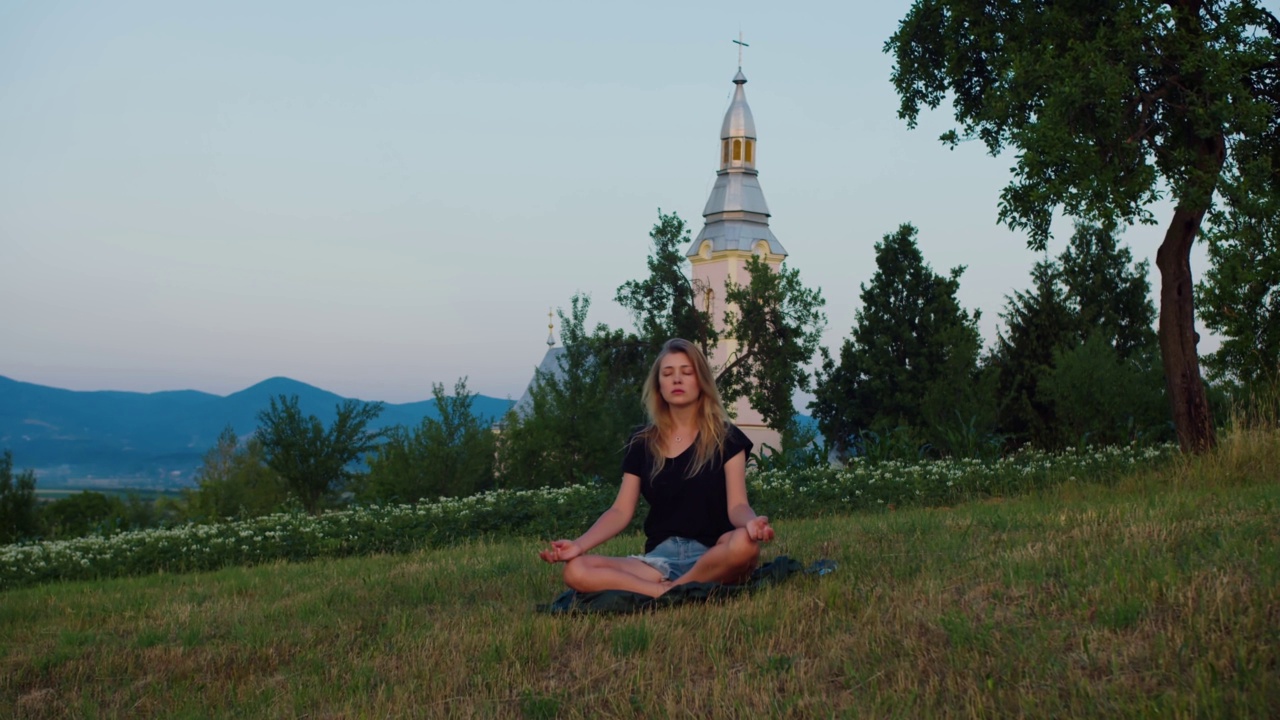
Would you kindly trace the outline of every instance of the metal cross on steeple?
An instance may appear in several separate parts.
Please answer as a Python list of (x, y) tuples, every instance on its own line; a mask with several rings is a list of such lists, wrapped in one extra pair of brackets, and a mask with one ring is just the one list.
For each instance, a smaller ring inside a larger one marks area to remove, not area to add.
[(731, 41), (739, 46), (738, 53), (739, 54), (738, 63), (740, 69), (742, 65), (742, 52), (743, 48), (750, 45), (744, 42), (743, 41), (743, 35), (740, 29), (739, 37), (738, 39)]

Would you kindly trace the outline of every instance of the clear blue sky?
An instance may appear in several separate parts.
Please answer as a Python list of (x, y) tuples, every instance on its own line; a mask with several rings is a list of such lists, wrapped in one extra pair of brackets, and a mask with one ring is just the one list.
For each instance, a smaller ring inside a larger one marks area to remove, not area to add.
[[(68, 388), (149, 391), (190, 388), (226, 395), (270, 376), (285, 375), (360, 399), (405, 402), (429, 397), (431, 384), (468, 376), (472, 391), (518, 398), (545, 350), (547, 308), (566, 306), (574, 291), (592, 295), (592, 320), (626, 326), (629, 318), (611, 300), (618, 284), (644, 274), (649, 232), (660, 209), (679, 212), (697, 232), (716, 166), (719, 127), (731, 93), (739, 28), (745, 33), (747, 92), (759, 133), (758, 166), (775, 233), (791, 254), (788, 263), (828, 299), (826, 346), (836, 349), (853, 324), (860, 286), (874, 273), (873, 244), (904, 221), (916, 224), (924, 257), (939, 273), (964, 263), (961, 303), (983, 312), (982, 333), (992, 342), (1007, 294), (1028, 286), (1033, 254), (1022, 236), (996, 224), (997, 198), (1015, 154), (990, 157), (975, 143), (950, 152), (936, 138), (951, 125), (949, 108), (927, 116), (913, 132), (899, 119), (883, 46), (910, 3), (645, 2), (622, 3), (10, 2), (0, 6), (0, 376)], [(1138, 258), (1153, 258), (1164, 228), (1135, 227), (1123, 237)], [(1061, 222), (1052, 253), (1060, 252), (1071, 230)], [(1192, 268), (1206, 267), (1199, 249)]]

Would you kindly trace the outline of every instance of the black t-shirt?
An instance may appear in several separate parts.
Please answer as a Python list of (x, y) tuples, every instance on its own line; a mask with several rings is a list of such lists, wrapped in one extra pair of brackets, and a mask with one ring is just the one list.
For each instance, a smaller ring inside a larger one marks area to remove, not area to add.
[(726, 484), (724, 464), (741, 452), (750, 452), (753, 444), (740, 429), (729, 423), (721, 453), (693, 477), (685, 477), (696, 452), (696, 442), (677, 457), (668, 459), (659, 473), (651, 478), (652, 459), (645, 442), (634, 433), (628, 443), (623, 463), (623, 472), (637, 475), (641, 481), (641, 493), (651, 507), (644, 524), (646, 536), (645, 553), (649, 552), (668, 537), (677, 536), (696, 540), (709, 547), (715, 544), (722, 534), (735, 529), (728, 517)]

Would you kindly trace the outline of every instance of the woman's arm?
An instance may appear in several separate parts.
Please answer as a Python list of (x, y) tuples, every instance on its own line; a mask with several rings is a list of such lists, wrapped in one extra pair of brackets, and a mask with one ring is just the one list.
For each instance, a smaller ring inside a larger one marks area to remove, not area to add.
[(741, 451), (725, 463), (724, 467), (726, 484), (727, 509), (730, 522), (736, 527), (746, 529), (750, 537), (754, 540), (765, 542), (773, 539), (775, 532), (769, 524), (767, 516), (757, 516), (748, 501), (745, 481), (746, 459), (746, 451)]
[(624, 473), (618, 494), (613, 505), (600, 516), (587, 531), (574, 541), (562, 540), (552, 541), (550, 549), (538, 553), (546, 562), (558, 562), (570, 560), (609, 540), (624, 530), (630, 523), (635, 511), (639, 497), (640, 477), (630, 473)]

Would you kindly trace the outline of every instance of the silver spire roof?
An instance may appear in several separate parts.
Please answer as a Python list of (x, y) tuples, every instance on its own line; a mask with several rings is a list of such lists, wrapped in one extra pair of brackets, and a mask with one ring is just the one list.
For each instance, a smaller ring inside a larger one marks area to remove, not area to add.
[(721, 131), (721, 139), (736, 137), (756, 138), (756, 132), (753, 117), (745, 97), (744, 86), (747, 80), (740, 67), (732, 82), (736, 85), (733, 99), (723, 121)]
[(696, 257), (704, 241), (710, 241), (712, 253), (730, 250), (752, 251), (761, 239), (768, 244), (770, 254), (786, 256), (786, 251), (768, 227), (770, 213), (758, 180), (756, 166), (756, 131), (753, 117), (745, 96), (746, 78), (740, 67), (732, 82), (737, 86), (721, 127), (721, 161), (716, 180), (704, 209), (705, 226), (689, 248), (687, 256)]

